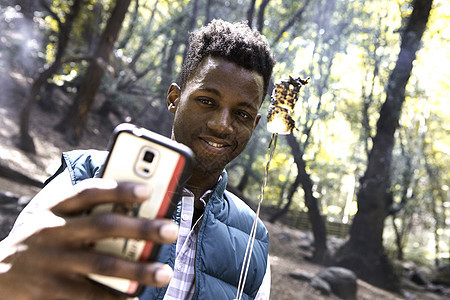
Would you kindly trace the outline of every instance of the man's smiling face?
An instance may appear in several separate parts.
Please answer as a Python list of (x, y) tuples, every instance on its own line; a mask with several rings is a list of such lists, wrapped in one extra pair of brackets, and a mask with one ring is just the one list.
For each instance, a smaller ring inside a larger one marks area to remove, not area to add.
[[(219, 174), (227, 164), (243, 151), (260, 119), (258, 112), (263, 96), (263, 77), (256, 72), (247, 70), (233, 63), (220, 58), (207, 57), (198, 68), (195, 73), (187, 82), (185, 89), (180, 92), (177, 86), (171, 85), (168, 96), (169, 110), (174, 113), (173, 136), (175, 140), (188, 146), (192, 149), (196, 157), (196, 170), (213, 175)], [(174, 106), (170, 107), (171, 102)]]

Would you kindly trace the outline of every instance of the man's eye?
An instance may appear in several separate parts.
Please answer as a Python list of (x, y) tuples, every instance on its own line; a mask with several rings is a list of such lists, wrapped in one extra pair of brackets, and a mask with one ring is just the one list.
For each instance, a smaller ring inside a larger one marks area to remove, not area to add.
[(247, 112), (243, 111), (238, 111), (237, 113), (241, 118), (246, 119), (250, 119), (251, 117)]
[(199, 98), (198, 101), (203, 104), (208, 105), (209, 105), (213, 104), (213, 101), (211, 99), (205, 98)]

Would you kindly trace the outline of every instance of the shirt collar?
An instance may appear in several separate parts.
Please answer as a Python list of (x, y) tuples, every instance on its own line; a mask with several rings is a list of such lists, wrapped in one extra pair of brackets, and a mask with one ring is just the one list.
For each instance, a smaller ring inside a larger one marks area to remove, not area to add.
[[(215, 187), (212, 189), (208, 190), (201, 196), (199, 200), (203, 203), (204, 207), (202, 208), (205, 208), (207, 203), (215, 188)], [(188, 188), (184, 187), (183, 189), (182, 196), (185, 197), (185, 196), (190, 197), (194, 197), (194, 195)], [(223, 177), (222, 178), (222, 174), (221, 174), (216, 184), (216, 186), (220, 183)]]

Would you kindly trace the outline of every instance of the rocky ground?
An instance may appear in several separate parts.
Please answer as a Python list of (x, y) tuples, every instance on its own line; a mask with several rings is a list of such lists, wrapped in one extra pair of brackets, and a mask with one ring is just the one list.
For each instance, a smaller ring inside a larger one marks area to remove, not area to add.
[[(60, 153), (73, 148), (65, 142), (61, 135), (52, 129), (60, 118), (58, 114), (45, 112), (36, 106), (32, 110), (30, 129), (36, 143), (37, 154), (33, 155), (21, 152), (15, 145), (18, 129), (19, 111), (22, 104), (24, 94), (29, 83), (18, 74), (1, 72), (0, 78), (3, 84), (15, 84), (13, 89), (4, 89), (0, 95), (0, 166), (25, 174), (38, 181), (42, 181), (56, 170), (60, 162)], [(308, 281), (294, 279), (291, 274), (303, 274), (307, 277), (312, 277), (324, 267), (310, 263), (304, 257), (309, 254), (308, 250), (298, 246), (311, 236), (308, 232), (291, 229), (279, 223), (273, 224), (266, 223), (271, 236), (270, 251), (270, 260), (272, 272), (271, 299), (340, 299), (333, 295), (325, 295), (312, 287)], [(27, 184), (19, 184), (17, 180), (10, 180), (0, 176), (0, 192), (9, 196), (0, 202), (0, 208), (2, 212), (0, 216), (0, 224), (3, 228), (8, 227), (14, 217), (31, 196), (38, 192), (40, 188)], [(357, 280), (357, 299), (434, 299), (448, 299), (437, 293), (432, 293), (417, 285), (409, 284), (401, 295), (388, 292), (375, 287), (363, 281)], [(77, 148), (106, 148), (108, 132), (103, 132), (99, 130), (89, 130), (85, 133), (83, 143)]]

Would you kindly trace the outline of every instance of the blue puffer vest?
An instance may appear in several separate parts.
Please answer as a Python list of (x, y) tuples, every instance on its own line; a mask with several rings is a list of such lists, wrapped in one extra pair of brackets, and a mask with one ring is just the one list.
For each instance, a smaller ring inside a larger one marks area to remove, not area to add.
[[(203, 221), (198, 234), (195, 268), (196, 281), (195, 292), (193, 299), (200, 299), (229, 300), (235, 297), (243, 260), (255, 214), (252, 210), (237, 197), (225, 190), (227, 183), (227, 174), (224, 170), (221, 180), (217, 184), (206, 206)], [(52, 178), (63, 171), (67, 167), (71, 176), (73, 184), (88, 178), (97, 177), (106, 158), (107, 152), (94, 150), (84, 151), (76, 151), (63, 153), (62, 166)], [(261, 284), (266, 271), (268, 252), (268, 233), (261, 221), (259, 221), (250, 266), (242, 299), (253, 299), (256, 295)], [(166, 263), (173, 267), (175, 258), (176, 244), (162, 245), (158, 261)], [(139, 299), (163, 299), (166, 288), (159, 288), (147, 287)], [(181, 200), (173, 217), (178, 224), (181, 212)]]

